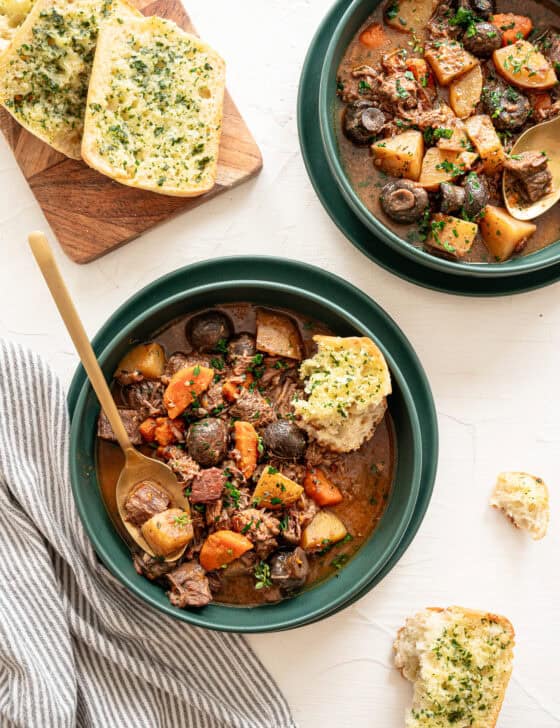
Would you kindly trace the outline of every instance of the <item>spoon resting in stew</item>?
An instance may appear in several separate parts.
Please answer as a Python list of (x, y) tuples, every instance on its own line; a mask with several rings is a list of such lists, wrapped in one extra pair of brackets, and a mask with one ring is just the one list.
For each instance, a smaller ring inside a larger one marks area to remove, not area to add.
[[(181, 557), (193, 535), (189, 502), (174, 472), (166, 463), (146, 456), (134, 447), (122, 421), (104, 376), (53, 256), (52, 251), (44, 234), (40, 232), (32, 232), (29, 237), (29, 244), (69, 333), (86, 372), (116, 439), (125, 455), (125, 462), (116, 485), (116, 499), (121, 520), (129, 536), (146, 552), (165, 561), (175, 561)], [(158, 508), (153, 516), (140, 527), (132, 519), (125, 517), (124, 503), (134, 499), (163, 505), (163, 509)]]
[[(510, 160), (523, 163), (517, 167), (522, 171), (529, 167), (533, 172), (529, 177), (529, 184), (525, 183), (525, 194), (519, 192), (516, 188), (517, 176), (514, 169), (506, 168), (502, 183), (504, 200), (509, 213), (518, 220), (531, 220), (545, 213), (560, 199), (560, 152), (558, 148), (558, 140), (560, 136), (560, 116), (530, 128), (518, 138), (510, 153)], [(542, 172), (542, 167), (546, 164), (548, 168), (548, 174)]]

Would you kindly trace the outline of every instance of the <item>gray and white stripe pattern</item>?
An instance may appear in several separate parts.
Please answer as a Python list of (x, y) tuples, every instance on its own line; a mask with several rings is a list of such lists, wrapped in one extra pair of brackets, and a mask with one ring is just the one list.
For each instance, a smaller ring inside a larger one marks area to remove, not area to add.
[(149, 607), (125, 590), (97, 559), (83, 529), (72, 498), (68, 472), (68, 416), (62, 386), (40, 357), (11, 343), (0, 340), (0, 725), (22, 728), (80, 727), (143, 728), (175, 727), (202, 728), (296, 728), (286, 702), (275, 683), (241, 636), (215, 633), (176, 622)]

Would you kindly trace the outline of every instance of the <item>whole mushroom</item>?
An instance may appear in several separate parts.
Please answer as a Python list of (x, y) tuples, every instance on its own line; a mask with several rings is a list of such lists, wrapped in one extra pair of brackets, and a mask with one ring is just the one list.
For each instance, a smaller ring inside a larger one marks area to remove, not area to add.
[(400, 223), (411, 223), (419, 220), (428, 206), (429, 202), (427, 191), (408, 180), (403, 179), (389, 182), (382, 188), (380, 199), (383, 211), (393, 220)]
[(228, 442), (228, 432), (226, 423), (220, 419), (212, 418), (206, 418), (190, 425), (186, 440), (186, 444), (188, 453), (196, 462), (204, 467), (212, 467), (217, 465), (226, 457)]
[(528, 98), (517, 89), (499, 82), (486, 84), (483, 92), (482, 99), (485, 110), (492, 119), (494, 125), (498, 130), (507, 131), (514, 131), (520, 129), (527, 121), (531, 113), (531, 105)]
[(466, 50), (479, 57), (486, 58), (490, 57), (495, 50), (499, 49), (502, 45), (502, 32), (494, 25), (488, 22), (478, 22), (470, 26), (464, 35), (462, 41)]
[(363, 99), (349, 103), (346, 107), (343, 120), (343, 130), (348, 139), (358, 145), (367, 145), (381, 130), (386, 120), (385, 114), (371, 102)]
[(263, 443), (265, 447), (277, 457), (285, 459), (298, 459), (304, 456), (307, 443), (306, 435), (296, 424), (287, 420), (279, 420), (269, 424), (264, 431), (263, 436)]
[(281, 588), (282, 592), (287, 593), (303, 588), (309, 573), (309, 564), (306, 553), (302, 548), (298, 546), (292, 551), (279, 551), (271, 558), (270, 565), (270, 577), (272, 582)]
[(224, 314), (218, 311), (211, 311), (195, 315), (187, 325), (187, 335), (194, 349), (202, 353), (209, 353), (216, 350), (220, 342), (228, 340), (232, 332), (232, 326), (228, 317)]

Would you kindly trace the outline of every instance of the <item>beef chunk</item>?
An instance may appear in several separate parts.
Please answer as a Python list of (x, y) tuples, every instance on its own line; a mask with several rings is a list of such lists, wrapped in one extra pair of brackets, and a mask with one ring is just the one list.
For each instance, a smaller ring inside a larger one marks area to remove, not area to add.
[(299, 500), (288, 509), (285, 525), (282, 531), (282, 536), (285, 541), (293, 545), (299, 544), (303, 529), (308, 525), (319, 510), (319, 506), (310, 498), (303, 493)]
[(233, 514), (231, 520), (233, 530), (241, 533), (254, 542), (262, 542), (280, 534), (280, 523), (278, 519), (262, 509), (249, 508)]
[(179, 480), (187, 485), (190, 484), (200, 469), (199, 465), (183, 450), (175, 445), (171, 445), (159, 449), (157, 453), (167, 460), (169, 465), (177, 476)]
[(212, 599), (209, 583), (204, 570), (196, 561), (190, 561), (182, 564), (166, 575), (171, 588), (168, 594), (171, 604), (179, 608), (192, 607), (202, 607), (207, 605)]
[(528, 151), (513, 156), (507, 159), (504, 166), (510, 173), (514, 179), (514, 184), (524, 201), (531, 203), (540, 199), (552, 191), (552, 176), (548, 166), (548, 161), (546, 155), (541, 152), (535, 151)]
[(144, 552), (139, 553), (135, 553), (133, 557), (133, 564), (135, 569), (138, 574), (144, 576), (152, 581), (160, 578), (172, 570), (176, 565), (172, 562), (167, 562), (160, 558), (155, 558)]
[[(118, 411), (126, 431), (133, 445), (139, 445), (143, 442), (140, 434), (139, 427), (142, 421), (142, 417), (138, 411), (129, 409), (119, 408)], [(115, 442), (117, 441), (110, 424), (103, 410), (99, 417), (97, 434), (99, 438), (106, 440)]]
[(155, 514), (160, 513), (166, 510), (170, 507), (171, 503), (168, 493), (161, 488), (155, 483), (149, 481), (145, 481), (138, 484), (129, 494), (124, 505), (124, 510), (126, 514), (126, 520), (137, 526), (140, 526)]
[(223, 470), (215, 467), (202, 470), (193, 478), (191, 494), (189, 496), (191, 503), (208, 503), (219, 500), (224, 489), (225, 479)]
[(263, 426), (269, 423), (275, 419), (275, 414), (272, 407), (259, 392), (255, 391), (251, 392), (248, 390), (243, 389), (238, 398), (230, 410), (230, 415), (235, 418), (249, 422), (256, 426)]
[(186, 367), (199, 365), (209, 367), (211, 358), (209, 355), (201, 354), (195, 352), (188, 354), (181, 352), (175, 352), (168, 359), (161, 379), (164, 384), (167, 385), (171, 377), (180, 370)]
[(131, 384), (122, 388), (121, 392), (122, 400), (129, 408), (137, 410), (141, 413), (144, 419), (155, 415), (164, 414), (163, 399), (164, 387), (161, 382), (153, 380), (145, 380), (140, 382)]

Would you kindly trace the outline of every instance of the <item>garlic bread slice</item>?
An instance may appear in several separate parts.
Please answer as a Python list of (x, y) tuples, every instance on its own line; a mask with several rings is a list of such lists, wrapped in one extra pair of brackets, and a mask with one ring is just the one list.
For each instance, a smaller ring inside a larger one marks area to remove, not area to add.
[(91, 167), (123, 184), (167, 195), (191, 197), (200, 195), (210, 190), (215, 184), (222, 122), (225, 85), (225, 64), (219, 55), (200, 39), (185, 32), (172, 22), (158, 17), (134, 18), (122, 24), (118, 18), (105, 23), (99, 34), (88, 98), (82, 152), (83, 158)]

